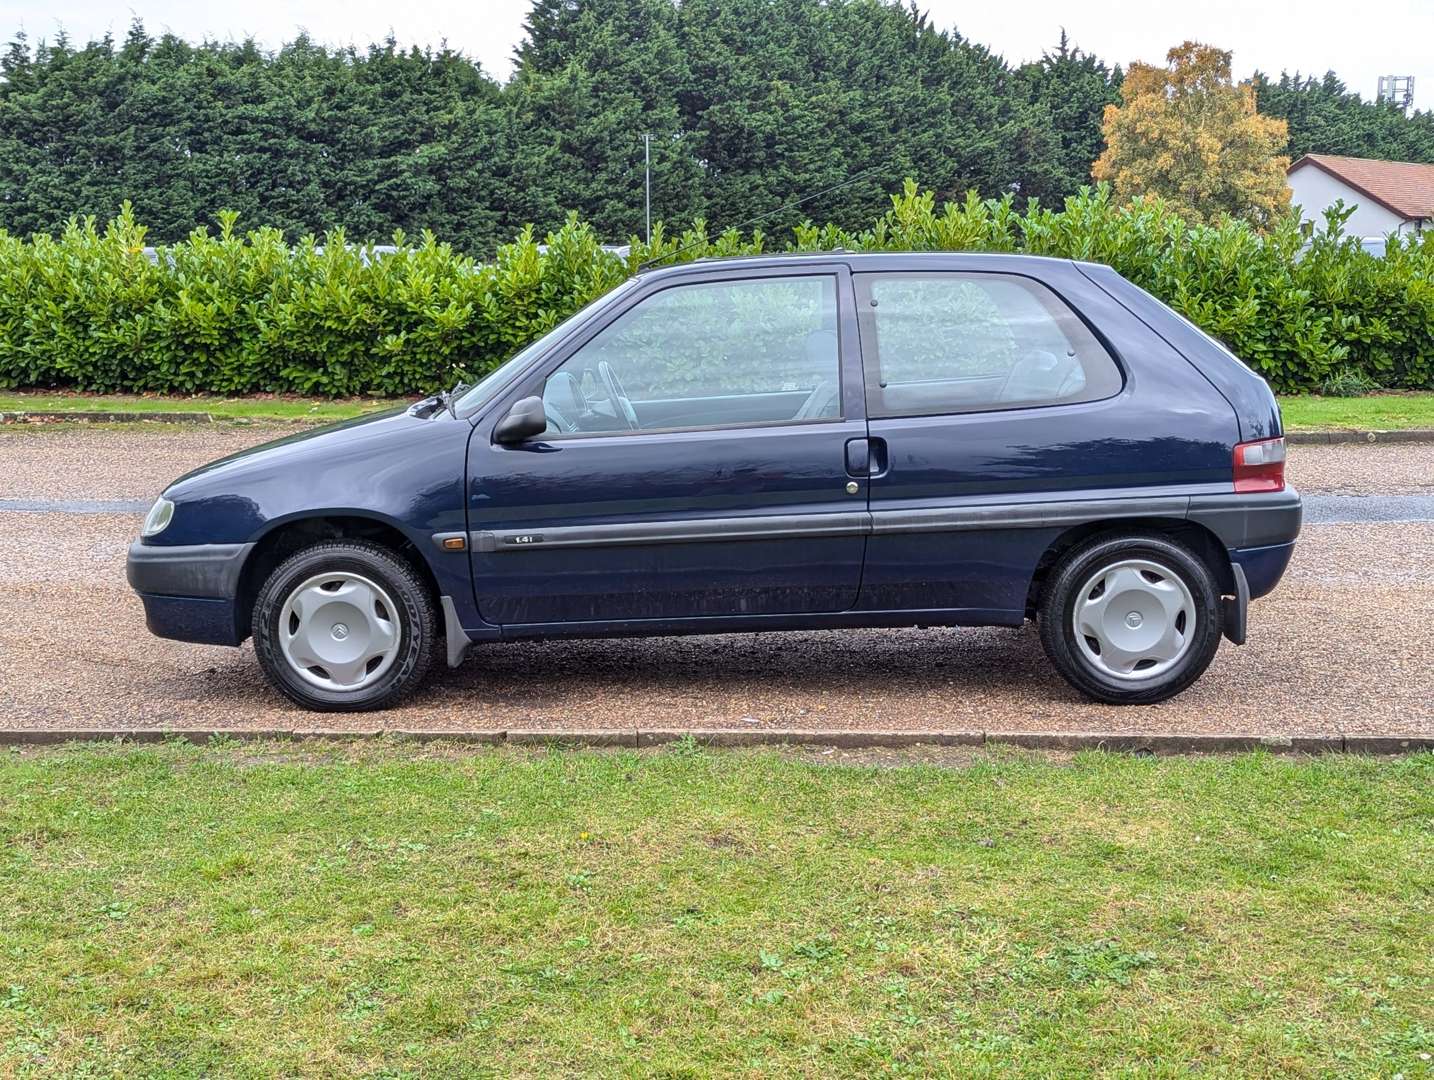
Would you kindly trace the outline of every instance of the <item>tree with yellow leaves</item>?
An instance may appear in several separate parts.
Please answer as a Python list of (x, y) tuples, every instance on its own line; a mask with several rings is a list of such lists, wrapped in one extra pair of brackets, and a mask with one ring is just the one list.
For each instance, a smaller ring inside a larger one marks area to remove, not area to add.
[(1102, 127), (1107, 146), (1092, 168), (1093, 178), (1111, 183), (1119, 200), (1156, 194), (1190, 221), (1211, 222), (1227, 214), (1265, 228), (1287, 208), (1290, 195), (1284, 176), (1290, 160), (1279, 153), (1287, 141), (1287, 121), (1259, 115), (1252, 85), (1232, 82), (1230, 52), (1188, 41), (1169, 51), (1165, 68), (1136, 62), (1128, 68), (1121, 88), (1122, 104), (1105, 107)]

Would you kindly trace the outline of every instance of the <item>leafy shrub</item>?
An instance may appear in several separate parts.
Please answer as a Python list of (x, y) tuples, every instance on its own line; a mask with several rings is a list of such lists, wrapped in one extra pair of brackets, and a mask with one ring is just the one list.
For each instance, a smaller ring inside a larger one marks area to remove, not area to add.
[(127, 207), (100, 232), (92, 220), (71, 223), (57, 239), (39, 235), (27, 243), (0, 233), (0, 386), (68, 386), (91, 391), (219, 392), (291, 391), (321, 395), (408, 394), (452, 382), (459, 372), (479, 374), (627, 276), (628, 267), (601, 248), (589, 227), (571, 221), (541, 254), (529, 231), (501, 249), (492, 264), (479, 265), (427, 234), (415, 245), (399, 234), (392, 255), (348, 245), (341, 230), (290, 248), (276, 230), (262, 229), (240, 236), (232, 215), (222, 215), (217, 236), (197, 230), (185, 243), (158, 249), (152, 261), (143, 250), (144, 234)]
[[(65, 386), (88, 391), (220, 392), (288, 391), (322, 395), (408, 395), (483, 373), (587, 302), (616, 285), (648, 258), (665, 264), (705, 256), (762, 253), (770, 244), (763, 233), (709, 235), (702, 221), (677, 236), (655, 227), (651, 247), (635, 242), (626, 261), (602, 250), (592, 229), (572, 216), (540, 249), (530, 228), (482, 265), (426, 233), (416, 243), (398, 233), (393, 254), (348, 244), (342, 230), (291, 245), (274, 228), (238, 233), (234, 214), (221, 213), (217, 232), (199, 231), (146, 257), (143, 229), (127, 206), (101, 230), (93, 219), (71, 222), (60, 236), (23, 239), (0, 232), (0, 386)], [(1434, 388), (1434, 234), (1390, 238), (1385, 255), (1375, 256), (1342, 232), (1347, 210), (1329, 210), (1323, 229), (1308, 229), (1290, 217), (1263, 234), (1239, 222), (1193, 226), (1154, 200), (1116, 207), (1106, 189), (1084, 190), (1058, 210), (1033, 204), (1022, 214), (1008, 198), (944, 204), (909, 181), (884, 215), (863, 232), (807, 224), (796, 229), (787, 249), (1018, 251), (1107, 263), (1218, 338), (1283, 392), (1359, 377), (1389, 387)]]

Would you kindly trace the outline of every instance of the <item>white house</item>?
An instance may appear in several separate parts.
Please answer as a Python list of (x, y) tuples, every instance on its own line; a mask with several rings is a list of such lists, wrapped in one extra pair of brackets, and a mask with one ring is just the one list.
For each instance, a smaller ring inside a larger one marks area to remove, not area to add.
[(1300, 208), (1302, 220), (1323, 224), (1323, 211), (1339, 199), (1348, 207), (1357, 207), (1345, 225), (1347, 234), (1371, 240), (1393, 233), (1421, 232), (1426, 227), (1434, 228), (1434, 165), (1307, 153), (1287, 169), (1287, 182), (1292, 192), (1292, 203)]

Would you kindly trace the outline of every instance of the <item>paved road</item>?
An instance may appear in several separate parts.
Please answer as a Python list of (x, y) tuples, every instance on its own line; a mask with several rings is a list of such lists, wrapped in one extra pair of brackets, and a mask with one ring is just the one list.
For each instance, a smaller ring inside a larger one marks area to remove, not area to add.
[(1434, 522), (1434, 496), (1412, 495), (1338, 495), (1311, 494), (1304, 498), (1304, 520), (1306, 524), (1394, 522)]
[(16, 499), (0, 498), (0, 512), (68, 514), (86, 515), (91, 514), (144, 514), (151, 504), (141, 500), (57, 499)]
[[(265, 433), (224, 430), (202, 433), (69, 432), (0, 437), (0, 531), (7, 543), (0, 565), (0, 727), (120, 726), (425, 728), (664, 727), (1069, 730), (1298, 733), (1434, 733), (1434, 491), (1434, 454), (1386, 455), (1381, 447), (1299, 447), (1291, 450), (1291, 472), (1321, 524), (1306, 531), (1282, 588), (1252, 608), (1250, 645), (1223, 647), (1205, 678), (1176, 700), (1149, 708), (1115, 709), (1084, 701), (1051, 673), (1032, 629), (845, 631), (484, 646), (458, 672), (443, 671), (409, 706), (378, 716), (338, 717), (298, 713), (263, 686), (251, 649), (217, 649), (162, 641), (147, 634), (139, 604), (123, 583), (123, 560), (141, 511), (169, 478)], [(53, 504), (98, 503), (80, 517)], [(1366, 497), (1345, 499), (1361, 477)]]

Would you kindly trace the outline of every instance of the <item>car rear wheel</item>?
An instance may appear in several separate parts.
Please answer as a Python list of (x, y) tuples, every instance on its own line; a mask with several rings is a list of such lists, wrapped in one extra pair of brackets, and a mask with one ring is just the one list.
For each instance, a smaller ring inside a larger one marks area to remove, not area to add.
[(365, 541), (322, 542), (296, 553), (274, 570), (260, 590), (253, 614), (255, 648), (262, 668), (272, 685), (301, 706), (319, 711), (365, 711), (389, 707), (423, 681), (437, 649), (437, 617), (429, 590), (410, 565), (383, 546)]
[(1164, 700), (1186, 689), (1204, 672), (1218, 648), (1221, 635), (1219, 588), (1209, 568), (1199, 556), (1175, 540), (1157, 535), (1100, 536), (1076, 547), (1058, 563), (1045, 588), (1039, 610), (1040, 633), (1043, 647), (1059, 672), (1073, 687), (1100, 701), (1115, 704), (1145, 704)]

